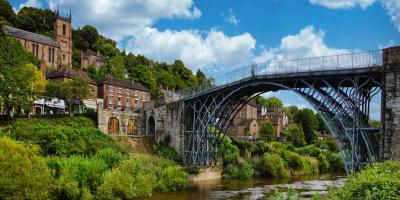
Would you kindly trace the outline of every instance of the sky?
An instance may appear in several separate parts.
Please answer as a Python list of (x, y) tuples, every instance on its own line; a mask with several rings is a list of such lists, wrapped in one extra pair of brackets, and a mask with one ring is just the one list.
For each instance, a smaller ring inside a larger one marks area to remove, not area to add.
[[(77, 28), (89, 24), (97, 28), (100, 33), (115, 40), (120, 48), (136, 54), (142, 54), (155, 60), (171, 63), (176, 59), (180, 59), (190, 68), (194, 71), (201, 69), (209, 76), (215, 76), (229, 72), (236, 68), (254, 63), (261, 63), (276, 59), (290, 59), (340, 54), (355, 51), (363, 51), (379, 49), (400, 44), (400, 0), (200, 0), (61, 0), (10, 0), (15, 12), (25, 6), (55, 9), (58, 5), (62, 13), (67, 13), (72, 9), (73, 21), (73, 27)], [(289, 92), (265, 93), (265, 97), (273, 95), (282, 99), (285, 105), (295, 105), (309, 108), (309, 104), (300, 98), (293, 98), (293, 93)], [(372, 105), (373, 118), (379, 118), (379, 97)]]

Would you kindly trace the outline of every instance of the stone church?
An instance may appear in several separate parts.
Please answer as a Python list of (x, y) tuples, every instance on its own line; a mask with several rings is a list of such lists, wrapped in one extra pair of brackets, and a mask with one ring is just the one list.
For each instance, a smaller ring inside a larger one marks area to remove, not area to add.
[(54, 21), (54, 36), (50, 37), (15, 28), (8, 26), (3, 26), (4, 31), (8, 36), (16, 39), (21, 42), (22, 47), (33, 54), (35, 56), (50, 69), (56, 70), (62, 68), (70, 68), (72, 65), (72, 31), (71, 22), (72, 20), (71, 13), (66, 17), (60, 16), (58, 9), (56, 11), (56, 17)]

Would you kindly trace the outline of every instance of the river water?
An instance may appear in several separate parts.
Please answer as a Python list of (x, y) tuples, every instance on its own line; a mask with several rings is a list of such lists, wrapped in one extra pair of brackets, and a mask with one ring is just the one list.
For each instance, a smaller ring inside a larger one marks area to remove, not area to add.
[(327, 191), (329, 187), (339, 187), (343, 186), (346, 180), (345, 174), (322, 174), (324, 175), (312, 176), (306, 176), (294, 178), (281, 178), (277, 179), (265, 178), (254, 178), (246, 180), (209, 180), (192, 183), (190, 187), (185, 191), (164, 193), (155, 193), (151, 198), (147, 198), (147, 200), (212, 200), (216, 199), (235, 200), (249, 200), (268, 199), (275, 191), (284, 192), (288, 191), (289, 188), (296, 190), (301, 198), (307, 199), (317, 192), (322, 195)]

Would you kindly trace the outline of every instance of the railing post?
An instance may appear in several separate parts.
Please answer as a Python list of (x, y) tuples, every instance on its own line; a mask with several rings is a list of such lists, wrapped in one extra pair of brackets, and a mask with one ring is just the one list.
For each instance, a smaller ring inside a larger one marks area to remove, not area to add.
[(321, 67), (323, 72), (324, 68), (324, 64), (325, 58), (324, 60), (325, 57), (323, 55), (322, 60), (322, 66)]

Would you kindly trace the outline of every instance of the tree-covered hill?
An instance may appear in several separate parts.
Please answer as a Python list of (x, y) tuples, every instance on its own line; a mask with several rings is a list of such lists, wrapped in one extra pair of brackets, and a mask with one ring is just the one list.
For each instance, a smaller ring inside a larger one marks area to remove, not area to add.
[[(153, 97), (159, 93), (159, 87), (171, 89), (181, 90), (208, 82), (213, 81), (206, 77), (204, 73), (199, 69), (195, 75), (189, 68), (187, 68), (182, 61), (177, 60), (173, 63), (169, 64), (162, 62), (156, 62), (142, 55), (135, 55), (131, 53), (127, 53), (123, 50), (118, 49), (116, 42), (100, 34), (96, 28), (90, 25), (86, 25), (73, 30), (72, 34), (73, 46), (73, 62), (72, 64), (74, 68), (80, 68), (80, 63), (81, 53), (89, 49), (95, 52), (99, 52), (105, 59), (105, 65), (98, 70), (93, 67), (87, 69), (88, 74), (96, 81), (103, 79), (106, 74), (111, 74), (116, 78), (125, 79), (125, 72), (129, 76), (126, 78), (141, 83), (152, 91)], [(6, 0), (0, 0), (0, 25), (10, 25), (21, 29), (49, 36), (54, 35), (53, 24), (55, 17), (55, 13), (48, 9), (42, 9), (26, 7), (22, 8), (18, 13), (14, 12), (10, 3)]]

